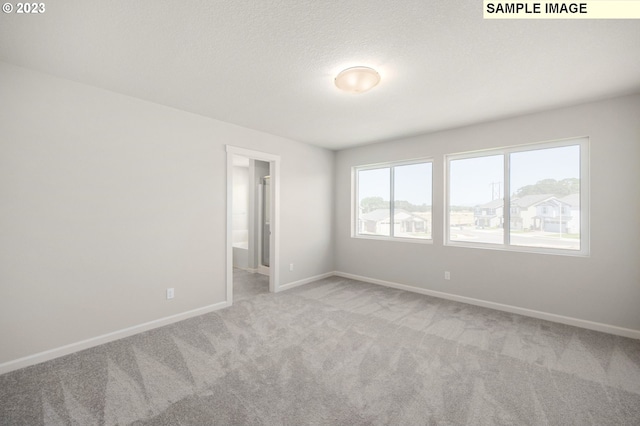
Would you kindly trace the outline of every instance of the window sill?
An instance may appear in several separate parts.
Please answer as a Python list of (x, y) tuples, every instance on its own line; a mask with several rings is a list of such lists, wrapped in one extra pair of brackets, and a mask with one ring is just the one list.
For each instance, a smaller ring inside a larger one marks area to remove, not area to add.
[(561, 249), (545, 248), (521, 246), (498, 244), (483, 244), (453, 241), (449, 241), (444, 244), (445, 247), (456, 247), (474, 249), (492, 250), (496, 251), (524, 253), (529, 253), (547, 255), (578, 257), (590, 257), (588, 250), (575, 250)]
[(392, 242), (408, 243), (419, 244), (433, 244), (433, 238), (428, 239), (410, 238), (394, 237), (378, 236), (370, 235), (372, 236), (366, 235), (353, 235), (350, 237), (354, 239), (371, 240), (385, 241)]

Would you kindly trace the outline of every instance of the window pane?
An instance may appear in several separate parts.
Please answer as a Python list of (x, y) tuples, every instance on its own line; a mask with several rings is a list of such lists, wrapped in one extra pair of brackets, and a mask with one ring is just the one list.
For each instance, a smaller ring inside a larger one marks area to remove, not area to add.
[(394, 237), (431, 239), (432, 173), (432, 163), (421, 163), (394, 167)]
[(390, 168), (382, 168), (380, 169), (362, 170), (358, 171), (358, 219), (357, 230), (359, 235), (373, 235), (390, 236)]
[(449, 166), (450, 174), (449, 203), (448, 210), (450, 227), (449, 232), (449, 241), (460, 241), (480, 243), (503, 244), (503, 185), (504, 155), (492, 155), (487, 156), (455, 160), (450, 161)]
[(510, 155), (511, 216), (510, 225), (512, 245), (580, 250), (580, 147), (576, 145), (563, 147), (543, 149), (514, 153)]

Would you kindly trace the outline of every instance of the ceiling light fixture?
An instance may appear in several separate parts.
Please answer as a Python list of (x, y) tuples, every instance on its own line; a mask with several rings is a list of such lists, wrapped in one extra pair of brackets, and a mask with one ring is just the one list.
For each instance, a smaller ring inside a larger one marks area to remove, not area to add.
[(380, 76), (378, 72), (372, 68), (359, 66), (357, 67), (348, 68), (340, 72), (335, 79), (335, 84), (339, 89), (356, 94), (365, 92), (376, 86), (380, 80)]

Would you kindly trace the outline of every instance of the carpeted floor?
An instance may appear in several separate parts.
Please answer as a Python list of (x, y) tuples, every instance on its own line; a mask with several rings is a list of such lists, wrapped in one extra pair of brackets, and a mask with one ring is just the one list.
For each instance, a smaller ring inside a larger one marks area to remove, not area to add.
[(262, 294), (269, 293), (269, 277), (265, 275), (254, 273), (238, 268), (233, 268), (233, 300), (236, 302)]
[(238, 297), (232, 307), (0, 376), (0, 424), (5, 425), (77, 424), (196, 425), (220, 424), (313, 425), (640, 425), (640, 341), (633, 340), (335, 277), (277, 294), (261, 293), (249, 298)]

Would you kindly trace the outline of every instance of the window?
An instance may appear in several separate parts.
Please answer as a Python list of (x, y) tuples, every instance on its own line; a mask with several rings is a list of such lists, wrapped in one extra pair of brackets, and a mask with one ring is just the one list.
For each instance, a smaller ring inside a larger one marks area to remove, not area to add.
[(390, 177), (392, 172), (390, 168), (375, 169), (358, 171), (358, 180), (359, 184), (358, 197), (358, 234), (365, 235), (390, 236), (390, 225), (391, 209), (390, 205), (391, 183)]
[(446, 157), (448, 173), (447, 183), (446, 244), (459, 245), (551, 253), (588, 255), (588, 138), (557, 142), (498, 149), (482, 152), (450, 155)]
[(450, 231), (449, 238), (453, 241), (479, 242), (493, 244), (501, 244), (503, 240), (503, 202), (501, 193), (502, 175), (503, 155), (488, 155), (470, 158), (464, 158), (450, 161), (449, 165), (450, 177), (450, 200), (449, 215)]
[(420, 160), (407, 162), (357, 167), (353, 168), (355, 185), (354, 210), (355, 221), (353, 236), (358, 237), (385, 239), (404, 239), (411, 241), (430, 240), (432, 224), (431, 216), (432, 200), (432, 161)]

